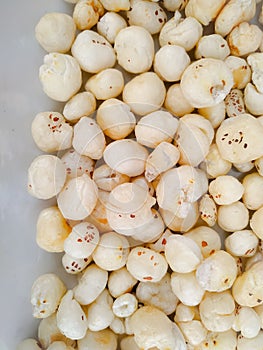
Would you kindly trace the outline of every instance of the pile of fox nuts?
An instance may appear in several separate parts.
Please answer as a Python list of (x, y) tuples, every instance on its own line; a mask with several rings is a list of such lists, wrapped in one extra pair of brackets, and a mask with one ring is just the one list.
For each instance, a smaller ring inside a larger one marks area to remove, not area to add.
[(72, 16), (62, 13), (48, 13), (41, 18), (35, 28), (36, 40), (47, 52), (38, 74), (45, 94), (54, 100), (64, 103), (61, 111), (43, 111), (36, 115), (32, 123), (32, 136), (42, 154), (33, 160), (28, 171), (28, 191), (34, 197), (44, 200), (56, 198), (56, 205), (41, 210), (37, 222), (36, 242), (47, 252), (63, 253), (62, 263), (68, 274), (78, 274), (75, 286), (68, 291), (64, 282), (55, 273), (47, 273), (34, 280), (31, 293), (33, 316), (39, 319), (38, 340), (26, 339), (18, 346), (17, 350), (117, 350), (211, 350), (262, 350), (263, 336), (263, 34), (261, 25), (263, 21), (262, 1), (252, 0), (165, 0), (161, 1), (127, 0), (66, 0), (72, 3)]

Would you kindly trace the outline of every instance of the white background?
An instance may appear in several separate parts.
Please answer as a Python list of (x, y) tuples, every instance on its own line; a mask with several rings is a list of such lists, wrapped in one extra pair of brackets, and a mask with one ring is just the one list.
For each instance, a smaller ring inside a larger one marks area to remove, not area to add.
[(44, 52), (38, 44), (34, 37), (34, 28), (39, 19), (44, 13), (57, 11), (72, 13), (73, 6), (61, 0), (14, 0), (0, 2), (0, 34), (1, 38), (0, 65), (0, 114), (1, 118), (0, 131), (0, 269), (0, 350), (14, 350), (18, 342), (27, 337), (32, 337), (36, 335), (38, 321), (31, 316), (30, 291), (34, 279), (42, 273), (57, 272), (65, 280), (66, 276), (61, 265), (60, 255), (44, 253), (35, 243), (35, 227), (38, 214), (41, 208), (49, 206), (50, 202), (36, 200), (28, 194), (26, 189), (27, 181), (27, 168), (34, 157), (40, 154), (31, 137), (31, 123), (34, 117), (38, 112), (52, 109), (58, 110), (62, 107), (51, 101), (42, 91), (38, 78), (38, 70), (43, 61)]

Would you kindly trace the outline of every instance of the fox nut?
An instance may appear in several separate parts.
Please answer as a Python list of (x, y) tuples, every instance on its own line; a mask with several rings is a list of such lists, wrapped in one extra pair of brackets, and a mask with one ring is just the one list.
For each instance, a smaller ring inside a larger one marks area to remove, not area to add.
[(48, 13), (41, 17), (35, 28), (35, 35), (37, 40), (42, 47), (48, 52), (52, 52), (65, 53), (69, 51), (74, 40), (76, 31), (76, 26), (72, 17), (65, 13), (51, 12), (53, 13)]
[(74, 122), (78, 120), (82, 117), (91, 115), (96, 109), (96, 100), (94, 96), (91, 92), (86, 91), (75, 94), (65, 105), (63, 111), (63, 115), (68, 121), (72, 121)]
[(129, 81), (124, 87), (123, 94), (123, 102), (127, 103), (131, 107), (131, 111), (141, 116), (145, 115), (152, 112), (156, 111), (162, 106), (165, 99), (166, 91), (165, 85), (155, 72), (146, 72), (136, 76)]
[(105, 135), (109, 136), (111, 139), (115, 140), (122, 139), (129, 135), (133, 131), (136, 124), (136, 120), (134, 115), (131, 111), (129, 106), (121, 101), (114, 98), (110, 98), (102, 103), (99, 107), (97, 111), (96, 118), (98, 124), (103, 131)]
[(39, 199), (49, 199), (53, 197), (59, 193), (62, 189), (66, 180), (66, 170), (64, 165), (62, 161), (57, 156), (49, 155), (40, 155), (33, 160), (29, 167), (28, 172), (28, 192), (33, 196)]
[(74, 125), (74, 132), (73, 139), (72, 143), (73, 147), (79, 154), (84, 155), (96, 160), (101, 158), (106, 145), (105, 137), (101, 129), (94, 119), (87, 117), (83, 117)]
[(112, 44), (114, 43), (116, 37), (120, 30), (126, 28), (127, 24), (124, 18), (120, 15), (114, 12), (106, 12), (100, 19), (97, 24), (97, 30), (99, 34), (103, 36)]
[[(153, 39), (148, 31), (141, 26), (133, 25), (122, 29), (121, 29), (115, 38), (114, 47), (117, 56), (117, 60), (120, 66), (124, 68), (127, 72), (136, 74), (145, 72), (149, 70), (152, 64), (154, 56), (154, 44)], [(129, 46), (127, 46), (127, 42), (129, 42)]]
[(207, 291), (212, 292), (221, 292), (226, 290), (230, 288), (233, 284), (237, 276), (237, 267), (235, 259), (228, 253), (222, 250), (218, 250), (208, 257), (203, 260), (197, 268), (196, 272), (196, 276), (197, 280), (201, 287)]
[(102, 36), (94, 31), (90, 30), (84, 30), (78, 34), (73, 44), (71, 49), (73, 57), (77, 60), (81, 68), (85, 71), (91, 73), (97, 73), (103, 69), (110, 68), (114, 66), (116, 61), (116, 56), (113, 48), (109, 42)]
[(75, 58), (70, 55), (53, 52), (44, 56), (44, 61), (43, 65), (39, 68), (39, 78), (42, 85), (43, 89), (47, 96), (56, 101), (65, 102), (69, 100), (72, 96), (78, 92), (81, 86), (82, 82), (82, 78), (80, 66), (78, 62)]
[(66, 288), (63, 282), (54, 274), (50, 273), (48, 274), (44, 274), (38, 277), (34, 282), (32, 286), (31, 293), (31, 303), (33, 307), (33, 316), (37, 318), (46, 318), (55, 312), (60, 303), (61, 299), (66, 292)]
[(217, 104), (224, 100), (224, 99), (230, 91), (234, 83), (232, 73), (226, 64), (222, 60), (211, 58), (201, 58), (188, 66), (183, 73), (181, 80), (181, 85), (182, 91), (188, 101), (193, 107), (198, 108), (209, 107)]
[(69, 226), (59, 210), (57, 206), (53, 206), (42, 210), (39, 215), (37, 221), (37, 228), (36, 241), (39, 246), (43, 249), (49, 252), (62, 252), (64, 249), (64, 241), (68, 236), (71, 230)]
[(59, 194), (57, 200), (58, 206), (63, 216), (68, 219), (75, 220), (81, 220), (89, 216), (95, 207), (98, 199), (98, 190), (96, 185), (94, 181), (90, 179), (89, 175), (83, 174), (83, 175), (69, 180), (66, 184), (63, 189)]
[(197, 244), (191, 239), (185, 236), (178, 234), (174, 234), (167, 238), (167, 242), (165, 246), (165, 257), (170, 267), (174, 272), (183, 273), (188, 273), (194, 271), (201, 262), (203, 258), (201, 254), (201, 251)]

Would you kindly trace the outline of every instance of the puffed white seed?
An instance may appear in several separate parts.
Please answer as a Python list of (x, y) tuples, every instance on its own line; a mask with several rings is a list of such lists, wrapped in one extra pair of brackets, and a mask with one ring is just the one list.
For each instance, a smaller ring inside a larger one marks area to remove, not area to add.
[(217, 205), (228, 205), (240, 200), (244, 192), (244, 188), (242, 184), (233, 176), (229, 175), (225, 175), (223, 176), (219, 176), (209, 184), (209, 192), (212, 196)]
[[(167, 316), (160, 310), (154, 307), (150, 306), (145, 306), (138, 309), (131, 317), (131, 327), (134, 333), (134, 337), (135, 341), (140, 348), (150, 349), (155, 347), (161, 349), (186, 349), (185, 341), (181, 332), (175, 323), (171, 322)], [(149, 331), (151, 335), (149, 338)]]
[(217, 207), (213, 199), (210, 195), (206, 194), (202, 196), (199, 202), (199, 206), (200, 218), (205, 222), (211, 227), (214, 226), (217, 220)]
[(89, 175), (83, 174), (83, 175), (69, 180), (65, 185), (63, 189), (59, 194), (57, 200), (58, 206), (62, 214), (65, 218), (73, 220), (81, 220), (89, 216), (95, 207), (97, 202), (98, 196), (98, 190), (96, 185), (94, 181), (90, 179)]
[(74, 258), (83, 259), (88, 257), (92, 254), (99, 242), (99, 232), (97, 228), (92, 224), (88, 222), (83, 222), (74, 226), (71, 232), (64, 242), (64, 251), (69, 255)]
[(245, 56), (256, 51), (259, 47), (261, 43), (262, 39), (262, 32), (260, 28), (256, 25), (246, 22), (242, 22), (231, 31), (227, 38), (228, 44), (230, 49), (231, 55), (240, 56)]
[(190, 203), (196, 202), (207, 190), (208, 186), (207, 178), (205, 174), (202, 170), (195, 168), (189, 165), (182, 165), (182, 166), (175, 168), (169, 170), (162, 174), (159, 182), (156, 189), (156, 195), (157, 201), (160, 207), (171, 212), (175, 215), (184, 219), (187, 215), (190, 207)]
[(173, 231), (182, 232), (186, 232), (193, 228), (197, 221), (199, 217), (198, 202), (193, 202), (195, 203), (189, 203), (188, 209), (187, 213), (185, 217), (180, 217), (174, 214), (173, 212), (159, 208), (159, 210), (166, 226)]
[(123, 183), (128, 182), (129, 182), (129, 177), (114, 170), (107, 165), (108, 164), (103, 164), (94, 170), (93, 176), (93, 180), (95, 181), (97, 185), (100, 190), (105, 191), (111, 192), (114, 188)]
[(112, 44), (114, 44), (115, 40), (116, 37), (120, 30), (126, 28), (127, 24), (124, 18), (120, 15), (114, 12), (107, 12), (102, 16), (97, 24), (97, 30), (99, 34), (103, 36)]
[(73, 291), (69, 289), (62, 299), (59, 306), (57, 313), (57, 324), (62, 334), (71, 339), (80, 339), (84, 337), (86, 333), (87, 329), (87, 321), (86, 316), (80, 305), (73, 297)]
[(142, 116), (158, 110), (162, 106), (165, 99), (166, 91), (165, 85), (155, 72), (146, 72), (136, 76), (129, 81), (125, 86), (123, 90), (123, 102), (127, 103), (130, 107), (132, 112)]
[(113, 307), (113, 299), (110, 295), (107, 289), (104, 289), (104, 290), (97, 298), (94, 302), (87, 307), (87, 319), (88, 329), (92, 331), (100, 331), (109, 327), (112, 322), (114, 318), (114, 314), (112, 309)]
[(261, 321), (260, 318), (254, 309), (250, 307), (244, 307), (237, 306), (235, 316), (235, 320), (232, 326), (233, 329), (237, 332), (241, 332), (241, 335), (245, 337), (250, 339), (256, 337), (258, 334), (260, 330), (261, 325)]
[(115, 334), (119, 335), (124, 335), (125, 333), (125, 327), (124, 320), (121, 318), (115, 316), (109, 327)]
[[(154, 56), (154, 44), (153, 39), (149, 32), (141, 26), (133, 25), (122, 29), (119, 31), (115, 38), (114, 47), (117, 57), (118, 64), (128, 72), (136, 74), (145, 72), (149, 70), (152, 64)], [(129, 46), (127, 48), (127, 42), (129, 42)]]
[(155, 242), (160, 236), (163, 232), (165, 227), (163, 220), (159, 212), (154, 209), (151, 209), (151, 214), (152, 212), (151, 218), (143, 224), (137, 227), (134, 231), (130, 238), (132, 238), (137, 241), (146, 243)]
[[(201, 37), (196, 46), (195, 53), (195, 57), (196, 59), (205, 58), (213, 58), (223, 60), (230, 54), (230, 50), (227, 42), (221, 35), (217, 34), (212, 34)], [(205, 8), (209, 8), (211, 7), (207, 7)], [(222, 3), (222, 0), (218, 0), (221, 1)]]
[(97, 123), (103, 131), (105, 135), (109, 136), (113, 140), (123, 139), (131, 133), (134, 129), (136, 124), (136, 120), (134, 115), (131, 111), (130, 107), (126, 104), (119, 100), (114, 98), (112, 98), (103, 102), (99, 107), (97, 111), (96, 118)]
[(77, 123), (74, 127), (74, 132), (73, 139), (72, 143), (73, 147), (79, 154), (84, 155), (96, 160), (101, 158), (106, 145), (105, 137), (101, 129), (94, 119), (87, 117), (82, 117)]
[(178, 45), (184, 47), (187, 52), (194, 48), (200, 38), (201, 38), (203, 31), (202, 25), (193, 17), (182, 18), (180, 11), (175, 11), (174, 15), (162, 28), (160, 32), (159, 39), (160, 47), (169, 44), (174, 45)]
[(61, 160), (64, 164), (66, 168), (67, 175), (67, 179), (75, 178), (83, 175), (84, 174), (91, 176), (94, 170), (95, 161), (87, 156), (81, 155), (73, 149), (71, 149), (62, 155)]
[(87, 305), (92, 303), (102, 292), (105, 288), (108, 278), (108, 272), (100, 268), (94, 264), (90, 264), (86, 269), (82, 275), (77, 285), (74, 289), (74, 296), (77, 301), (82, 305)]
[(54, 206), (42, 210), (39, 215), (37, 221), (37, 226), (36, 241), (39, 246), (43, 249), (49, 252), (63, 252), (64, 248), (64, 242), (67, 237), (71, 231), (71, 229), (58, 208), (58, 207)]
[(99, 267), (108, 271), (118, 270), (124, 266), (127, 260), (129, 252), (129, 243), (127, 239), (121, 235), (114, 232), (107, 232), (101, 236), (97, 246), (92, 255), (94, 261)]
[[(154, 71), (159, 75), (161, 79), (171, 82), (179, 81), (183, 73), (186, 68), (190, 63), (190, 58), (183, 47), (176, 45), (165, 45), (159, 49), (156, 53), (154, 59)], [(177, 64), (175, 65), (172, 63), (176, 60)]]
[(230, 55), (224, 60), (225, 62), (232, 72), (234, 81), (234, 85), (233, 88), (242, 89), (244, 89), (246, 85), (250, 82), (251, 78), (251, 70), (246, 60), (243, 58)]
[(182, 303), (179, 303), (176, 308), (175, 312), (174, 321), (180, 323), (184, 322), (188, 322), (201, 317), (197, 317), (200, 315), (199, 314), (198, 306), (187, 306)]
[(139, 350), (139, 348), (137, 344), (134, 339), (134, 336), (127, 336), (123, 338), (122, 338), (120, 342), (120, 349), (123, 350)]
[(27, 338), (29, 339), (25, 339), (19, 343), (16, 349), (17, 350), (40, 350), (41, 348), (37, 340), (36, 340), (32, 338)]
[(214, 142), (210, 147), (209, 151), (206, 157), (204, 162), (201, 164), (201, 168), (205, 170), (209, 178), (215, 178), (221, 175), (226, 175), (230, 170), (232, 166), (232, 163), (222, 157), (216, 144)]
[(191, 321), (183, 322), (179, 323), (179, 327), (183, 334), (187, 342), (194, 346), (196, 346), (206, 339), (207, 334), (207, 330), (202, 323), (198, 320), (193, 320)]
[(105, 162), (108, 166), (114, 170), (130, 177), (141, 175), (144, 172), (146, 160), (148, 156), (148, 151), (141, 145), (137, 142), (133, 140), (129, 139), (124, 139), (120, 140), (117, 140), (107, 145), (104, 151), (103, 156)]
[(253, 83), (256, 87), (259, 92), (263, 93), (263, 88), (262, 79), (263, 71), (261, 65), (262, 65), (263, 53), (253, 53), (248, 56), (247, 61), (250, 66), (252, 70), (252, 79)]
[(233, 165), (236, 169), (238, 171), (242, 173), (249, 172), (253, 169), (255, 165), (254, 162), (255, 161), (248, 161), (250, 162), (240, 163), (239, 164), (233, 163)]
[(120, 95), (123, 89), (124, 85), (124, 79), (123, 75), (121, 71), (113, 68), (107, 68), (92, 76), (88, 79), (85, 85), (85, 89), (92, 92), (96, 99), (101, 100), (105, 100), (116, 97)]
[(40, 155), (33, 160), (28, 169), (28, 192), (33, 196), (39, 199), (49, 199), (53, 197), (59, 193), (62, 189), (64, 185), (66, 178), (66, 171), (65, 167), (63, 163), (57, 156), (49, 155)]
[(226, 106), (224, 101), (222, 101), (214, 106), (201, 108), (198, 109), (198, 113), (204, 117), (208, 120), (209, 120), (213, 127), (215, 129), (220, 126), (221, 122), (225, 119), (226, 115)]
[(242, 182), (244, 189), (244, 193), (242, 197), (243, 202), (249, 210), (256, 210), (263, 206), (263, 177), (256, 172), (247, 175), (243, 178)]
[(148, 248), (140, 247), (135, 247), (129, 253), (126, 265), (127, 269), (131, 274), (135, 278), (140, 281), (145, 282), (147, 281), (152, 282), (159, 282), (163, 277), (166, 273), (168, 265), (164, 257), (160, 254)]
[(215, 0), (211, 1), (210, 6), (206, 6), (206, 3), (201, 0), (189, 0), (186, 5), (185, 9), (185, 13), (187, 17), (195, 17), (199, 22), (205, 26), (207, 26), (210, 22), (216, 18), (225, 4), (226, 0)]
[(184, 9), (188, 2), (188, 0), (164, 0), (163, 3), (164, 6), (167, 10), (172, 12), (178, 10), (180, 11)]
[(222, 102), (232, 88), (234, 83), (232, 73), (226, 64), (222, 60), (211, 58), (201, 58), (188, 66), (183, 73), (181, 80), (181, 88), (183, 93), (188, 101), (193, 107), (198, 108), (210, 107)]
[(259, 209), (254, 212), (251, 218), (250, 222), (250, 226), (253, 231), (257, 236), (259, 239), (263, 239), (263, 230), (262, 226), (263, 218), (263, 207), (260, 207)]
[(90, 330), (88, 330), (84, 338), (80, 340), (78, 340), (78, 349), (81, 350), (85, 350), (88, 348), (95, 350), (117, 350), (117, 335), (113, 333), (110, 329), (106, 329), (96, 332), (94, 332)]
[(201, 263), (197, 268), (196, 272), (196, 276), (197, 280), (201, 287), (207, 291), (212, 292), (221, 292), (230, 288), (231, 288), (237, 276), (237, 265), (235, 259), (228, 253), (222, 250), (218, 250), (208, 257), (204, 259)]
[(230, 292), (225, 290), (224, 292), (214, 293), (206, 293), (204, 298), (201, 302), (199, 306), (200, 315), (202, 323), (209, 331), (218, 332), (224, 332), (231, 329), (233, 323), (235, 318), (235, 302)]
[(218, 225), (224, 230), (228, 232), (232, 232), (242, 230), (246, 228), (248, 224), (249, 220), (249, 214), (248, 210), (244, 204), (240, 201), (238, 201), (228, 205), (223, 205), (219, 206), (218, 211)]
[(50, 153), (67, 149), (71, 146), (72, 143), (73, 129), (71, 125), (65, 122), (65, 118), (60, 113), (56, 112), (41, 112), (36, 115), (31, 125), (31, 130), (32, 136), (35, 142), (39, 149), (45, 152), (50, 152)]
[(40, 45), (48, 52), (54, 52), (65, 53), (69, 51), (73, 42), (75, 38), (76, 30), (76, 26), (72, 17), (65, 13), (51, 12), (53, 13), (48, 13), (41, 17), (35, 28), (35, 36)]
[(243, 93), (241, 90), (237, 89), (232, 89), (225, 99), (226, 111), (228, 117), (235, 117), (240, 114), (245, 113), (245, 109), (243, 97)]
[[(209, 151), (209, 148), (214, 136), (214, 130), (210, 122), (205, 118), (197, 114), (188, 114), (180, 118), (178, 128), (174, 139), (174, 143), (180, 152), (179, 164), (184, 165), (198, 166), (205, 158)], [(195, 150), (193, 153), (193, 149)]]
[(221, 350), (227, 349), (230, 350), (236, 350), (237, 348), (237, 334), (231, 328), (230, 330), (223, 332), (211, 332), (209, 331), (206, 338), (197, 348), (197, 350), (213, 350), (216, 348), (215, 347)]
[(160, 281), (155, 283), (147, 282), (140, 282), (136, 289), (136, 296), (139, 302), (141, 302), (145, 305), (149, 305), (157, 308), (163, 311), (167, 315), (169, 315), (175, 311), (178, 303), (178, 297), (173, 293), (171, 283), (171, 278), (168, 272)]
[(263, 305), (258, 305), (260, 306), (257, 306), (253, 308), (256, 312), (260, 319), (261, 324), (261, 328), (262, 328), (263, 322)]
[(124, 294), (123, 294), (117, 298), (115, 300), (113, 303), (112, 310), (116, 317), (128, 317), (132, 315), (137, 309), (138, 307), (138, 301), (136, 297), (132, 294), (130, 293), (126, 293)]
[(175, 84), (174, 84), (169, 87), (166, 93), (166, 97), (164, 102), (164, 106), (168, 111), (172, 113), (176, 116), (181, 117), (192, 112), (194, 108), (188, 101), (184, 95), (182, 91), (181, 87), (179, 83)]
[(254, 350), (261, 350), (262, 346), (263, 336), (263, 331), (261, 330), (255, 338), (249, 339), (244, 337), (240, 334), (237, 338), (237, 350), (246, 350), (249, 348), (253, 349)]
[(44, 61), (43, 65), (39, 69), (39, 78), (42, 85), (43, 91), (52, 99), (57, 101), (64, 102), (68, 101), (72, 96), (78, 92), (81, 86), (82, 82), (82, 78), (80, 66), (78, 62), (75, 58), (70, 55), (53, 52), (49, 54), (44, 56)]
[(223, 36), (224, 37), (231, 32), (232, 29), (240, 23), (242, 22), (251, 20), (254, 16), (256, 11), (256, 0), (230, 0), (223, 8), (217, 17), (215, 21), (215, 32)]
[(249, 257), (253, 256), (256, 253), (259, 241), (258, 238), (252, 230), (244, 230), (240, 231), (237, 231), (228, 236), (225, 240), (225, 247), (227, 251), (228, 252), (234, 256)]
[(247, 271), (250, 270), (251, 267), (257, 263), (263, 261), (263, 254), (262, 256), (261, 252), (257, 252), (256, 254), (251, 257), (247, 258), (245, 264), (244, 264), (245, 269), (243, 270)]
[(255, 116), (259, 116), (263, 114), (262, 102), (263, 100), (263, 93), (260, 93), (252, 83), (248, 83), (245, 88), (244, 91), (244, 100), (247, 110)]
[(171, 285), (173, 292), (181, 302), (185, 305), (190, 306), (194, 306), (199, 305), (205, 293), (205, 290), (201, 287), (196, 278), (195, 273), (196, 272), (185, 273), (181, 273), (173, 272), (171, 275)]
[(96, 0), (79, 0), (75, 6), (74, 9), (73, 14), (73, 18), (78, 29), (81, 30), (89, 29), (96, 25), (98, 21), (100, 16), (104, 15), (104, 9), (100, 1)]
[(62, 298), (66, 291), (66, 288), (64, 284), (58, 276), (52, 273), (44, 274), (38, 277), (34, 282), (31, 289), (31, 302), (33, 309), (33, 316), (37, 318), (45, 318), (49, 316), (54, 313), (57, 309)]
[(172, 233), (169, 229), (166, 229), (161, 235), (159, 238), (159, 239), (152, 243), (147, 244), (146, 247), (148, 247), (159, 253), (164, 253), (166, 243), (169, 236), (173, 234)]
[(66, 272), (70, 274), (77, 274), (81, 272), (89, 265), (92, 260), (92, 257), (78, 258), (71, 257), (69, 254), (65, 253), (62, 258), (62, 264)]
[(124, 267), (118, 270), (116, 270), (110, 273), (108, 281), (108, 287), (109, 291), (114, 298), (116, 298), (126, 293), (129, 293), (136, 284), (138, 282), (137, 279), (132, 276), (125, 266)]
[(135, 128), (135, 135), (138, 142), (143, 145), (151, 148), (155, 148), (162, 142), (170, 142), (172, 141), (177, 130), (179, 124), (178, 119), (174, 117), (171, 113), (164, 111), (160, 110), (148, 114), (141, 118), (137, 124)]
[(147, 30), (153, 35), (159, 33), (167, 19), (167, 16), (164, 10), (156, 3), (149, 1), (133, 1), (130, 9), (127, 13), (127, 18), (130, 26), (135, 25), (143, 27)]
[(215, 230), (211, 228), (204, 226), (199, 226), (185, 233), (184, 232), (184, 236), (189, 238), (196, 242), (196, 243), (199, 247), (204, 258), (210, 257), (209, 256), (213, 253), (221, 249), (221, 241), (219, 233)]
[(78, 121), (81, 117), (91, 115), (96, 109), (96, 100), (94, 96), (91, 92), (84, 91), (76, 94), (66, 103), (63, 110), (63, 114), (66, 119), (70, 121), (74, 122)]
[(117, 12), (124, 10), (122, 11), (126, 11), (130, 9), (130, 0), (100, 0), (100, 1), (105, 9), (108, 11), (112, 11)]
[[(57, 325), (56, 313), (54, 313), (48, 317), (41, 320), (38, 327), (38, 339), (42, 347), (43, 348), (47, 348), (54, 340), (59, 341), (63, 341), (66, 345), (71, 346), (75, 348), (75, 340), (70, 339), (65, 337), (60, 331)], [(24, 349), (27, 350), (29, 349)]]
[(183, 273), (188, 273), (194, 271), (198, 265), (199, 265), (203, 258), (202, 257), (201, 251), (195, 241), (185, 236), (178, 234), (174, 234), (167, 238), (167, 242), (165, 246), (165, 257), (170, 267), (174, 272)]
[(256, 169), (261, 177), (262, 175), (263, 177), (263, 156), (259, 157), (259, 158), (255, 160), (255, 165)]
[(84, 30), (78, 34), (73, 44), (71, 49), (73, 57), (77, 60), (81, 68), (85, 71), (91, 73), (97, 73), (104, 69), (113, 67), (116, 61), (116, 56), (113, 48), (109, 42), (105, 38), (94, 31), (90, 30)]

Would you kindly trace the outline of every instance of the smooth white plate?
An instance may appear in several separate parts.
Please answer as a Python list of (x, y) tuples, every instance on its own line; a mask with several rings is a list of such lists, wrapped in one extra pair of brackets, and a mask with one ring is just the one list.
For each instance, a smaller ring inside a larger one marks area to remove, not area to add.
[(0, 265), (1, 272), (0, 289), (0, 350), (13, 350), (22, 339), (36, 336), (38, 321), (32, 317), (31, 311), (30, 296), (31, 285), (36, 277), (43, 273), (52, 272), (58, 272), (61, 277), (66, 280), (66, 274), (62, 268), (60, 255), (44, 253), (35, 243), (35, 228), (37, 216), (41, 208), (49, 206), (50, 202), (45, 202), (34, 199), (26, 191), (27, 177), (27, 169), (32, 159), (40, 153), (32, 139), (30, 129), (32, 120), (38, 112), (52, 109), (59, 110), (60, 106), (46, 97), (42, 91), (38, 78), (38, 70), (43, 60), (45, 53), (38, 44), (34, 37), (34, 28), (40, 17), (47, 12), (63, 12), (72, 13), (72, 5), (60, 0), (15, 0), (11, 1), (1, 1), (0, 10), (1, 16), (0, 93), (1, 122), (0, 127)]

